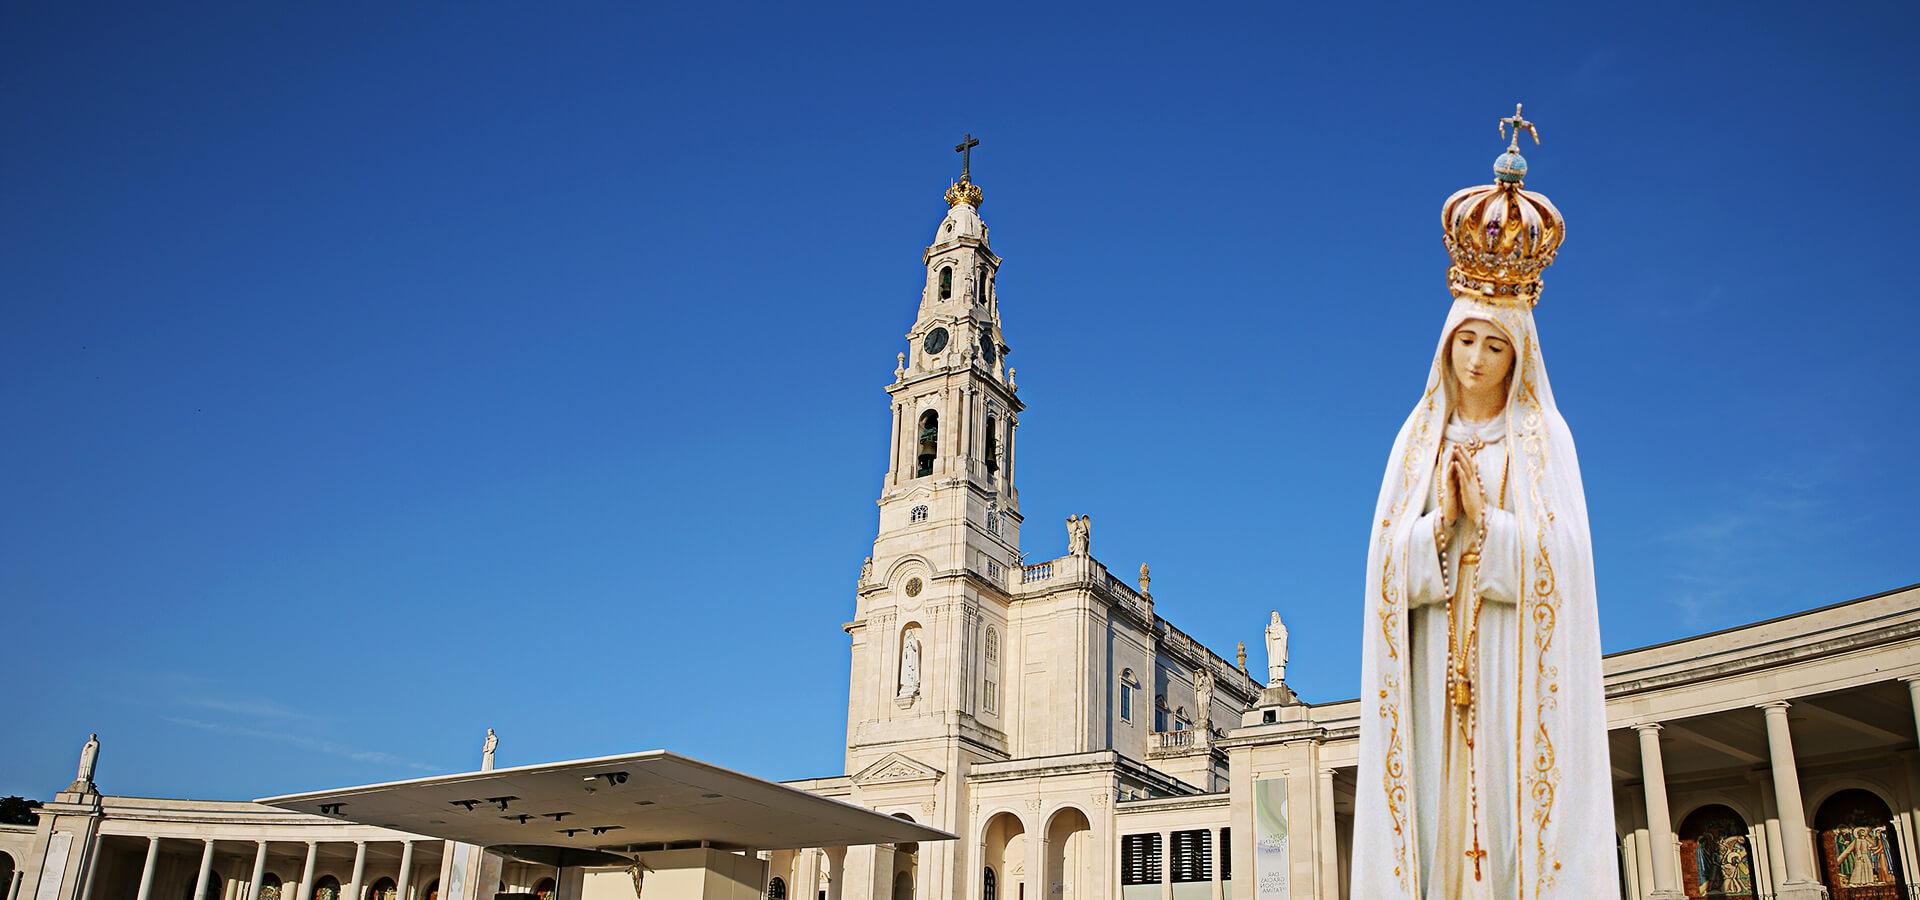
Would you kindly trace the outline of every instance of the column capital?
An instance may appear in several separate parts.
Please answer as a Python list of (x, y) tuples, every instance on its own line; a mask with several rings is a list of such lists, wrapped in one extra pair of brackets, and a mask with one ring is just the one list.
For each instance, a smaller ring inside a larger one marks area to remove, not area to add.
[(1329, 778), (1334, 777), (1337, 771), (1335, 767), (1329, 766), (1324, 766), (1319, 769), (1319, 775), (1323, 778)]
[(1908, 683), (1911, 685), (1920, 684), (1920, 673), (1912, 673), (1905, 675), (1897, 676), (1897, 680)]
[(363, 839), (357, 839), (352, 842), (358, 847), (363, 847), (369, 842)]
[(1791, 708), (1791, 703), (1785, 700), (1774, 700), (1755, 705), (1757, 708), (1768, 711), (1779, 710), (1783, 711)]
[(263, 848), (268, 845), (269, 841), (266, 839), (262, 838), (256, 840), (256, 845)]
[(317, 840), (308, 840), (304, 843), (309, 847), (316, 847), (321, 842)]
[(1649, 732), (1659, 732), (1663, 727), (1659, 722), (1645, 722), (1635, 724), (1630, 726), (1633, 730), (1644, 733)]

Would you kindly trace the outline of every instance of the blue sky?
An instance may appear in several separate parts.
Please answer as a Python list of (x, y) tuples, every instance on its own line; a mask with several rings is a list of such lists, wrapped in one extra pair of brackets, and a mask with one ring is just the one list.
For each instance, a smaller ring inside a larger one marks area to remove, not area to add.
[(916, 8), (332, 5), (312, 8), (11, 5), (0, 11), (0, 608), (8, 644), (0, 792), (47, 796), (64, 784), (88, 730), (103, 733), (102, 787), (116, 793), (235, 798), (471, 768), (485, 727), (500, 729), (503, 764), (665, 747), (783, 779), (841, 772), (852, 581), (872, 539), (887, 445), (886, 395), (963, 130), (983, 137), (973, 161), (999, 254), (1005, 325), (1025, 401), (1019, 464), (1029, 560), (1063, 553), (1068, 513), (1094, 515), (1094, 552), (1120, 573), (1150, 561), (1160, 611), (1226, 655), (1279, 607), (1294, 627), (1293, 684), (1311, 700), (1354, 696), (1367, 519), (1393, 432), (1416, 397), (1448, 303), (1436, 211), (1449, 192), (1489, 179), (1497, 119), (1522, 100), (1543, 134), (1528, 185), (1553, 197), (1571, 224), (1538, 314), (1556, 393), (1578, 441), (1591, 506), (1606, 649), (1631, 648), (1916, 582), (1916, 236), (1914, 6), (1727, 3), (1528, 10), (1499, 26), (1489, 10), (1252, 3), (1184, 13), (952, 4)]

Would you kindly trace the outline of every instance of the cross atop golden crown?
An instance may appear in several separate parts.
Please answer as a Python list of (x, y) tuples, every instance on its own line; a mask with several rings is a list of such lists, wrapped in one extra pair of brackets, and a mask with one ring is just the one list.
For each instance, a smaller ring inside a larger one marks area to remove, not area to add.
[(1565, 235), (1565, 219), (1544, 195), (1522, 189), (1529, 165), (1519, 152), (1519, 137), (1524, 130), (1538, 146), (1540, 136), (1534, 124), (1522, 117), (1519, 103), (1513, 116), (1499, 119), (1500, 136), (1505, 139), (1511, 126), (1511, 143), (1494, 162), (1495, 183), (1460, 190), (1447, 199), (1442, 209), (1443, 241), (1452, 259), (1447, 282), (1453, 296), (1491, 302), (1525, 303), (1529, 308), (1538, 301), (1542, 283), (1540, 273), (1553, 262)]
[(950, 207), (966, 204), (978, 210), (983, 203), (983, 194), (979, 187), (970, 181), (970, 154), (972, 148), (979, 146), (980, 141), (968, 133), (961, 142), (954, 147), (954, 151), (963, 155), (963, 169), (959, 179), (946, 191), (945, 196)]

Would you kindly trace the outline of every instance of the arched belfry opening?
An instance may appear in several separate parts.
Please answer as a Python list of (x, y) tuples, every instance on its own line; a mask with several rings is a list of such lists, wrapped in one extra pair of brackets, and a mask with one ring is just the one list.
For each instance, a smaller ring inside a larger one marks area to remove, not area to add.
[(953, 269), (951, 265), (942, 267), (939, 274), (939, 297), (943, 300), (952, 299)]
[(929, 476), (933, 473), (934, 462), (937, 457), (939, 418), (937, 412), (929, 410), (921, 415), (919, 422), (915, 472), (915, 477)]
[(995, 478), (999, 469), (1000, 444), (998, 434), (998, 419), (994, 413), (988, 412), (985, 421), (985, 446), (984, 450), (986, 470), (990, 479)]

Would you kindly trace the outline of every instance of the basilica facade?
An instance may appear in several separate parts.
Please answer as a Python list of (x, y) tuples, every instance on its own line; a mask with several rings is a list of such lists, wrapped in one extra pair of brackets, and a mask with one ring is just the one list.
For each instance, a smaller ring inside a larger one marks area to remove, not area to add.
[[(850, 620), (845, 772), (792, 785), (953, 833), (955, 841), (774, 851), (730, 847), (768, 860), (767, 897), (827, 900), (1202, 900), (1346, 897), (1361, 715), (1359, 700), (1309, 701), (1286, 686), (1282, 627), (1258, 676), (1182, 632), (1156, 603), (1146, 568), (1114, 573), (1098, 559), (1091, 517), (1069, 519), (1064, 556), (1027, 563), (1016, 478), (1022, 405), (1000, 320), (999, 259), (990, 248), (980, 188), (964, 176), (947, 191), (947, 210), (926, 250), (922, 295), (889, 389), (892, 417), (875, 540), (856, 583)], [(1603, 668), (1621, 883), (1589, 886), (1592, 897), (1906, 898), (1920, 882), (1920, 586), (1911, 586), (1762, 622), (1606, 656)], [(459, 855), (478, 852), (431, 838), (244, 802), (168, 800), (107, 795), (97, 785), (97, 744), (89, 741), (75, 779), (23, 824), (0, 824), (0, 900), (438, 900)], [(493, 891), (600, 900), (610, 880), (497, 861), (453, 900), (484, 900)]]

